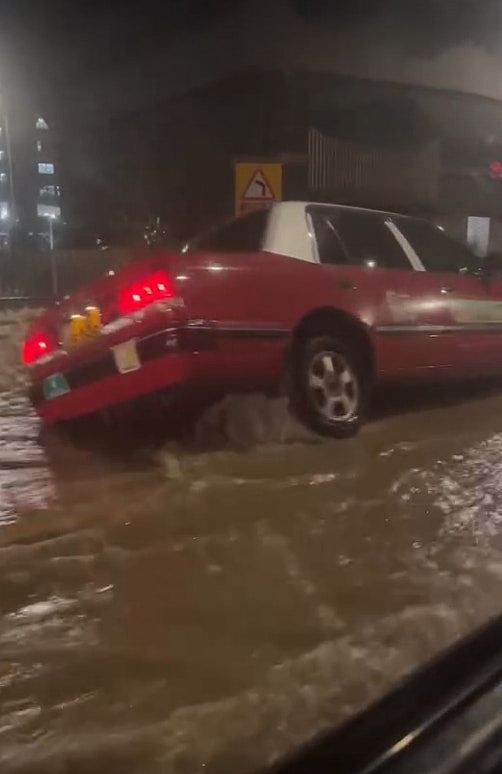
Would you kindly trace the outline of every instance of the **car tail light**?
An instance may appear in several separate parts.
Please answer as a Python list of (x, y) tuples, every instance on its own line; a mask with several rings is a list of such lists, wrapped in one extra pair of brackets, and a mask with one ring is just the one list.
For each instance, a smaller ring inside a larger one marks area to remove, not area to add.
[(42, 357), (51, 353), (56, 349), (56, 343), (53, 337), (43, 332), (36, 332), (28, 337), (24, 343), (22, 353), (23, 364), (28, 365), (33, 363)]
[(169, 276), (165, 271), (160, 270), (148, 275), (141, 280), (121, 290), (119, 296), (119, 309), (122, 314), (128, 314), (142, 309), (155, 302), (163, 299), (172, 298), (174, 294), (173, 284)]

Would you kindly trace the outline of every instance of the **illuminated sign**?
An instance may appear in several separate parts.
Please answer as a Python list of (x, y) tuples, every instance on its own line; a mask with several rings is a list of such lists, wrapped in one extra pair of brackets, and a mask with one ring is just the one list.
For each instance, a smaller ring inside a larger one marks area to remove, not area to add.
[(502, 162), (498, 160), (493, 160), (489, 165), (489, 173), (490, 177), (494, 180), (498, 179), (502, 179)]

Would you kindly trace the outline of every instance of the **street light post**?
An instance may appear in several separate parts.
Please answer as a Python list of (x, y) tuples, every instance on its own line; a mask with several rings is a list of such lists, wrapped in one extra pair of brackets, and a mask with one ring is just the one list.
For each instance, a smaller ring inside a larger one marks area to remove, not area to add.
[(7, 230), (7, 245), (11, 246), (12, 229), (16, 222), (16, 208), (14, 182), (14, 172), (13, 163), (8, 109), (2, 92), (0, 87), (0, 124), (2, 124), (5, 131), (5, 149), (8, 168), (9, 194), (9, 202), (5, 212), (0, 215), (0, 219), (6, 222), (5, 226)]
[(54, 236), (53, 227), (54, 217), (50, 215), (48, 219), (49, 223), (49, 244), (51, 252), (54, 250)]
[(54, 298), (56, 298), (58, 294), (58, 278), (56, 257), (54, 251), (54, 225), (55, 215), (48, 215), (49, 237), (49, 241), (51, 265), (52, 290)]
[(12, 153), (9, 120), (9, 116), (7, 110), (5, 110), (5, 123), (6, 145), (7, 157), (9, 172), (10, 207), (10, 215), (13, 223), (15, 223), (17, 215), (16, 208), (15, 192), (14, 173)]

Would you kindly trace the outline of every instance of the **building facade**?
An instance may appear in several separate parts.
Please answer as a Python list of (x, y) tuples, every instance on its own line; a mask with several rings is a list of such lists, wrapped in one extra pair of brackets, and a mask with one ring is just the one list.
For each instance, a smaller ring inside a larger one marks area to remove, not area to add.
[(28, 224), (32, 217), (33, 229), (31, 233), (38, 245), (43, 248), (54, 249), (54, 231), (61, 227), (62, 221), (62, 189), (52, 133), (47, 122), (43, 117), (39, 116), (35, 121), (34, 134), (33, 155), (31, 159), (31, 175), (29, 175), (31, 186), (25, 206), (25, 213)]
[(19, 112), (3, 110), (0, 114), (0, 252), (19, 247), (28, 247), (35, 250), (47, 250), (52, 249), (62, 225), (62, 188), (53, 133), (47, 120), (42, 116), (25, 111)]
[[(88, 161), (68, 159), (65, 170), (72, 165), (70, 185), (81, 220), (95, 212), (94, 221), (137, 223), (159, 216), (179, 238), (187, 238), (197, 230), (234, 212), (233, 165), (237, 157), (272, 159), (295, 156), (293, 167), (285, 171), (284, 196), (329, 199), (378, 207), (421, 209), (432, 214), (479, 215), (502, 219), (502, 82), (499, 76), (502, 53), (470, 42), (471, 35), (455, 41), (445, 34), (448, 45), (432, 47), (430, 31), (357, 14), (344, 21), (301, 11), (330, 4), (304, 0), (243, 0), (207, 24), (185, 29), (160, 47), (150, 47), (140, 63), (133, 57), (93, 78), (79, 104), (79, 124), (68, 135), (73, 141), (90, 115)], [(312, 159), (310, 137), (325, 137), (324, 167), (313, 174), (320, 157)], [(371, 179), (358, 173), (365, 159), (380, 172)], [(344, 164), (330, 166), (335, 149)], [(303, 154), (303, 170), (296, 160)]]
[(9, 248), (10, 231), (12, 226), (12, 200), (10, 166), (10, 150), (8, 121), (6, 116), (0, 115), (0, 251)]

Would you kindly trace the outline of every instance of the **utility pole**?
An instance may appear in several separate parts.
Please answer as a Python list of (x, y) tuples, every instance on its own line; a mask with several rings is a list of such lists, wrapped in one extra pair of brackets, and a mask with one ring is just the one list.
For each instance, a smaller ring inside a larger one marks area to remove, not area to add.
[(53, 221), (54, 221), (53, 217), (49, 216), (48, 220), (49, 224), (49, 244), (51, 252), (54, 250), (54, 240)]
[(54, 298), (57, 298), (58, 292), (58, 278), (56, 257), (54, 251), (54, 223), (55, 217), (49, 215), (48, 219), (49, 233), (49, 242), (50, 252), (51, 266), (52, 286), (52, 290)]

